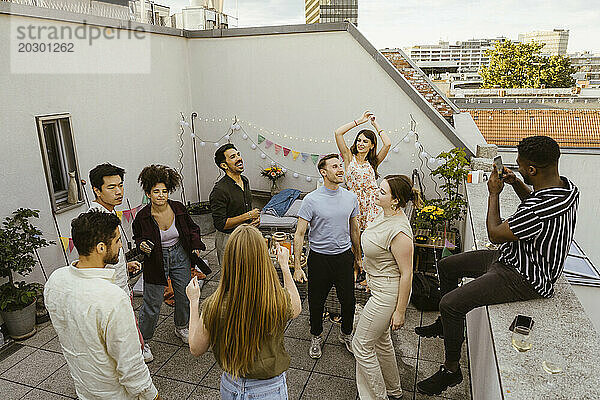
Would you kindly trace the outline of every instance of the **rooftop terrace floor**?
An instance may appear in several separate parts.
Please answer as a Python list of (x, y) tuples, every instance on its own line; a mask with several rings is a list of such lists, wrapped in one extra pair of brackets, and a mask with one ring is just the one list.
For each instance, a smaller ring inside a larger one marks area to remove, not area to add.
[[(326, 320), (323, 334), (326, 338), (321, 359), (315, 360), (308, 356), (310, 341), (308, 314), (308, 305), (305, 300), (301, 315), (289, 324), (285, 332), (285, 346), (291, 357), (291, 366), (287, 373), (289, 399), (357, 399), (355, 376), (355, 360), (342, 344), (337, 341), (339, 326)], [(0, 399), (42, 399), (47, 400), (76, 398), (73, 382), (61, 350), (58, 339), (51, 323), (39, 325), (37, 334), (12, 348), (18, 348), (10, 354), (0, 354)], [(150, 344), (155, 360), (148, 364), (154, 383), (163, 399), (211, 400), (220, 398), (219, 389), (221, 371), (210, 351), (199, 358), (193, 357), (188, 348), (174, 334), (173, 309), (163, 303), (155, 336)], [(471, 399), (471, 388), (468, 369), (468, 359), (464, 345), (462, 359), (464, 379), (462, 383), (444, 392), (442, 397), (430, 397), (415, 392), (415, 383), (432, 375), (443, 361), (443, 342), (439, 339), (419, 338), (414, 332), (414, 326), (432, 323), (438, 314), (431, 312), (421, 312), (408, 305), (405, 327), (392, 334), (405, 400), (426, 399)], [(215, 291), (220, 275), (218, 267), (212, 272), (202, 291), (202, 299)], [(202, 238), (209, 250), (203, 257), (208, 259), (211, 266), (217, 265), (214, 247), (214, 235), (209, 235)], [(142, 304), (142, 297), (134, 297), (136, 313)]]

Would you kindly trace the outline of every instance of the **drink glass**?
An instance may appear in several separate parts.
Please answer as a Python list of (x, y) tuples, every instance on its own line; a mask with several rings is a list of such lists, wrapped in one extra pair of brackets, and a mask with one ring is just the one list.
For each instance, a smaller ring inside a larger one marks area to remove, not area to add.
[(564, 359), (557, 353), (556, 349), (548, 349), (544, 351), (542, 365), (543, 370), (548, 374), (547, 377), (546, 384), (551, 388), (555, 388), (556, 384), (555, 380), (557, 375), (563, 372), (564, 364)]
[(530, 329), (526, 327), (520, 326), (515, 326), (511, 339), (511, 344), (517, 351), (521, 352), (525, 352), (531, 349), (532, 345), (530, 338)]

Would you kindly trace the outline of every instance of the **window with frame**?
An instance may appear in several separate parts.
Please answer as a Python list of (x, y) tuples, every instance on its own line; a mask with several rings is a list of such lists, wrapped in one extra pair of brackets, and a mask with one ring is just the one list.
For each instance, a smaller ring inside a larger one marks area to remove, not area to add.
[[(53, 115), (36, 117), (40, 146), (52, 208), (54, 212), (61, 212), (78, 206), (83, 203), (81, 181), (72, 130), (71, 118), (70, 114)], [(74, 198), (70, 204), (68, 200), (69, 186), (71, 182), (72, 190), (76, 191)]]

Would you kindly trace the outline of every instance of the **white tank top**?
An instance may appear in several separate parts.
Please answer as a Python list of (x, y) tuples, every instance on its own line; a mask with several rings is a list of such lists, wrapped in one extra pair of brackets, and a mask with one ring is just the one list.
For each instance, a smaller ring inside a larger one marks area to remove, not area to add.
[(179, 239), (179, 234), (175, 225), (175, 217), (173, 222), (169, 228), (166, 231), (160, 230), (161, 244), (163, 248), (171, 247), (177, 243)]

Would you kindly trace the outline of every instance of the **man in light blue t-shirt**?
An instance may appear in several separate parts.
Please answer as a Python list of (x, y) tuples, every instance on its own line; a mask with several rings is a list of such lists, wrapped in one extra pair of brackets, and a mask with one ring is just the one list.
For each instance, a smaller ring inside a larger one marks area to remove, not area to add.
[(338, 185), (344, 182), (344, 169), (338, 154), (329, 154), (321, 159), (318, 164), (318, 169), (324, 180), (324, 186), (308, 194), (304, 199), (301, 206), (294, 241), (294, 280), (299, 281), (306, 281), (306, 276), (300, 267), (300, 258), (306, 230), (310, 225), (309, 238), (308, 273), (310, 278), (308, 284), (308, 294), (312, 340), (309, 355), (313, 358), (320, 358), (322, 342), (322, 317), (325, 301), (332, 286), (335, 286), (341, 306), (342, 322), (338, 339), (351, 351), (352, 333), (355, 306), (354, 285), (354, 264), (361, 270), (360, 231), (358, 222), (359, 206), (357, 196)]

